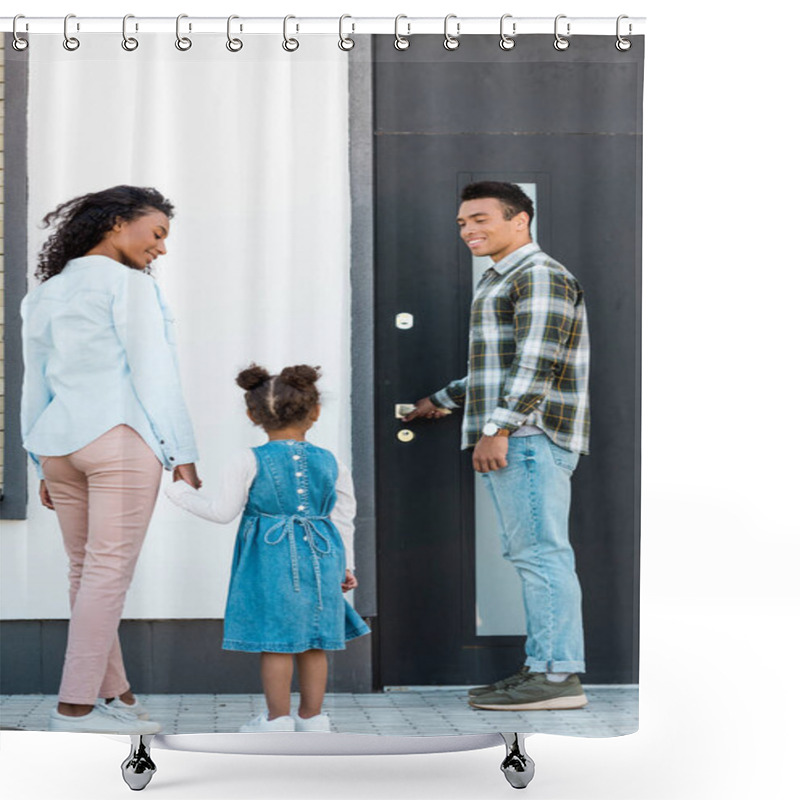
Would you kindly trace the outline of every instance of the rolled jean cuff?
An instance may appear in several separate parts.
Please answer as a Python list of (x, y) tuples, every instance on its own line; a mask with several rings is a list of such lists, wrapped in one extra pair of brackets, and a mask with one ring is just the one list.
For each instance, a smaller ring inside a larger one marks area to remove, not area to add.
[(542, 673), (585, 673), (585, 661), (537, 661), (526, 657), (525, 665), (531, 672)]

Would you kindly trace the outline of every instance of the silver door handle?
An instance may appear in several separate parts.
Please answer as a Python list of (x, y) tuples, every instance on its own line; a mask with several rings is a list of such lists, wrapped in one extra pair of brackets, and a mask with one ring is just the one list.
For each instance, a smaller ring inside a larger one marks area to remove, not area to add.
[(415, 408), (415, 404), (411, 403), (399, 403), (394, 405), (394, 415), (396, 419), (402, 419), (408, 414), (412, 412)]
[[(395, 419), (403, 419), (408, 414), (412, 412), (415, 408), (415, 404), (404, 403), (395, 404)], [(449, 409), (442, 408), (438, 410), (445, 415), (447, 415), (453, 412)]]

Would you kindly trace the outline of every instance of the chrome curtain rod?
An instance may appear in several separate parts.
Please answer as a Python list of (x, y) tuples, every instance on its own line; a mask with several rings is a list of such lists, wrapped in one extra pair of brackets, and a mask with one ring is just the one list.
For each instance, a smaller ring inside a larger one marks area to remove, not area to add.
[[(180, 14), (180, 29), (189, 34), (226, 34), (231, 30), (237, 34), (284, 34), (287, 28), (290, 34), (337, 34), (347, 36), (362, 34), (400, 34), (404, 36), (435, 34), (452, 36), (501, 33), (501, 17), (462, 17), (452, 14), (447, 17), (410, 17), (402, 14), (397, 17), (305, 17), (291, 15), (287, 17), (201, 17)], [(510, 37), (528, 34), (552, 34), (556, 28), (562, 36), (583, 35), (640, 35), (644, 33), (645, 18), (622, 15), (621, 19), (613, 17), (572, 17), (560, 14), (556, 17), (515, 17), (504, 13), (502, 25), (503, 32)], [(21, 36), (28, 34), (64, 34), (65, 17), (40, 17), (19, 15), (15, 17), (0, 17), (0, 31), (16, 32)], [(69, 14), (68, 31), (86, 34), (105, 33), (123, 33), (123, 17), (89, 17)], [(175, 33), (176, 17), (142, 17), (126, 15), (125, 33)]]

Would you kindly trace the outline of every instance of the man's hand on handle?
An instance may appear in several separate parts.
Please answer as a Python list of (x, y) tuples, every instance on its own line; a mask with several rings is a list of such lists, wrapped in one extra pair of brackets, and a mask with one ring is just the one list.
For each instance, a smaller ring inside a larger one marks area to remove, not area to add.
[(414, 410), (405, 416), (402, 421), (406, 422), (418, 418), (438, 419), (448, 415), (448, 411), (434, 405), (428, 397), (416, 401)]

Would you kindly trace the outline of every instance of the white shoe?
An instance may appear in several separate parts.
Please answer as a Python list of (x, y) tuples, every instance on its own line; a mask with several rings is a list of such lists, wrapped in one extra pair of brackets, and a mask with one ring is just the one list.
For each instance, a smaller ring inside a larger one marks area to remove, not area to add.
[(239, 728), (239, 732), (249, 733), (250, 732), (260, 732), (295, 731), (295, 719), (290, 716), (284, 716), (269, 720), (267, 710)]
[(145, 707), (141, 704), (137, 698), (133, 704), (127, 704), (118, 697), (115, 697), (110, 703), (106, 703), (109, 707), (125, 711), (142, 720), (149, 720), (149, 713)]
[(304, 719), (299, 716), (295, 717), (296, 727), (296, 731), (315, 732), (331, 732), (331, 725), (329, 716), (326, 714), (321, 714)]
[(55, 709), (50, 712), (49, 731), (124, 734), (154, 734), (161, 731), (161, 725), (156, 722), (141, 720), (129, 712), (112, 707), (103, 702), (98, 704), (86, 715), (75, 717), (62, 714)]

